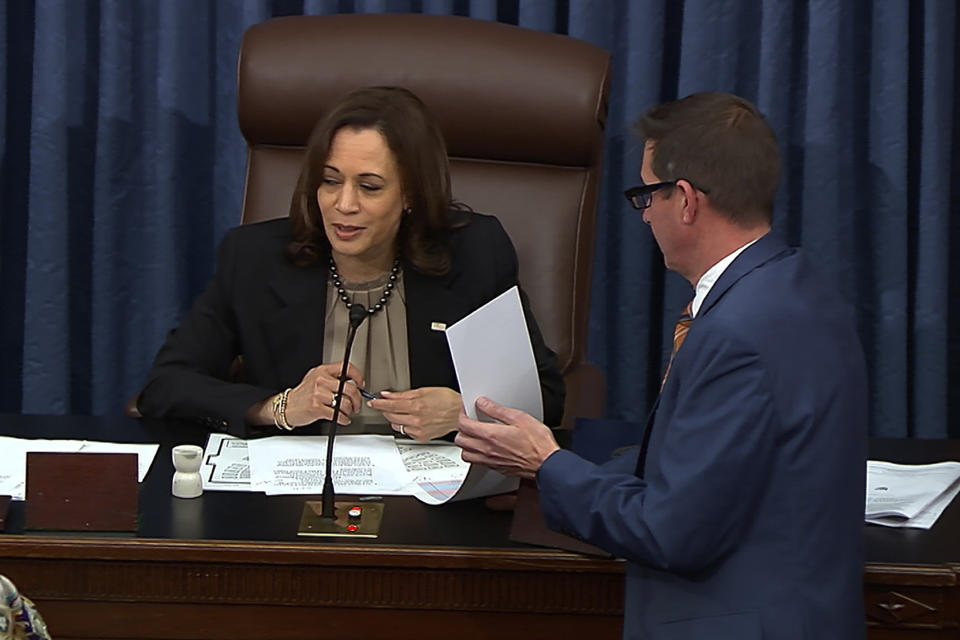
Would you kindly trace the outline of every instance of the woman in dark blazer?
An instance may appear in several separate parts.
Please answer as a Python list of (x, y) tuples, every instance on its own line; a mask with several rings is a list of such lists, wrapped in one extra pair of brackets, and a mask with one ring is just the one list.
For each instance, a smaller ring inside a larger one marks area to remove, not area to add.
[[(496, 218), (474, 213), (452, 201), (446, 148), (441, 134), (422, 102), (406, 89), (379, 87), (355, 90), (329, 112), (312, 133), (288, 218), (243, 226), (230, 230), (221, 244), (214, 278), (158, 354), (137, 406), (144, 415), (192, 418), (240, 437), (287, 431), (332, 417), (335, 404), (341, 402), (340, 423), (348, 424), (352, 416), (389, 423), (395, 431), (422, 441), (453, 432), (462, 402), (443, 329), (516, 284), (518, 263), (511, 241)], [(564, 388), (552, 351), (545, 345), (522, 291), (521, 297), (540, 378), (545, 422), (557, 426), (562, 416)], [(342, 397), (336, 394), (352, 304), (363, 304), (369, 314), (357, 333)], [(243, 382), (231, 381), (231, 366), (242, 355)], [(381, 396), (364, 401), (364, 388)]]

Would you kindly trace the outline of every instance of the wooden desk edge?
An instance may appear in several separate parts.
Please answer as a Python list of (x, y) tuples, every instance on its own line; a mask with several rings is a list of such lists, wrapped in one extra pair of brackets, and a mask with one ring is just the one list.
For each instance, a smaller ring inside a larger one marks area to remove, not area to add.
[(288, 542), (153, 539), (149, 538), (79, 538), (25, 535), (0, 537), (0, 557), (168, 562), (207, 562), (211, 563), (308, 565), (325, 566), (373, 566), (459, 568), (524, 571), (534, 568), (540, 571), (608, 573), (623, 574), (624, 561), (597, 558), (553, 549), (483, 548), (368, 545), (329, 545)]
[(865, 584), (874, 585), (901, 585), (942, 587), (952, 587), (960, 585), (960, 565), (904, 565), (880, 563), (867, 563), (865, 568), (864, 579)]

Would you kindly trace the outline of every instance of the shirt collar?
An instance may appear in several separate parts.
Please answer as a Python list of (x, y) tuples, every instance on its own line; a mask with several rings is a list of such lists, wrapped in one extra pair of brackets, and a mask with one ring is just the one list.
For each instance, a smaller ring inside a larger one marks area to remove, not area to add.
[(747, 248), (756, 242), (759, 237), (737, 249), (733, 252), (722, 259), (705, 272), (698, 281), (695, 288), (695, 296), (691, 305), (691, 317), (696, 318), (700, 308), (712, 287), (731, 263)]

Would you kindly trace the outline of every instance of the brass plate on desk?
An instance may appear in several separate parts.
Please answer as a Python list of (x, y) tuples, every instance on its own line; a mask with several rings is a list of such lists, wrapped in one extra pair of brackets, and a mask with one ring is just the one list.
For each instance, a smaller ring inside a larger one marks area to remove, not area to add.
[[(326, 537), (347, 537), (374, 538), (378, 537), (385, 504), (359, 501), (335, 501), (335, 519), (321, 517), (322, 509), (322, 501), (306, 501), (304, 506), (297, 534), (301, 536)], [(359, 507), (362, 514), (358, 517), (349, 517), (349, 510), (354, 507)]]

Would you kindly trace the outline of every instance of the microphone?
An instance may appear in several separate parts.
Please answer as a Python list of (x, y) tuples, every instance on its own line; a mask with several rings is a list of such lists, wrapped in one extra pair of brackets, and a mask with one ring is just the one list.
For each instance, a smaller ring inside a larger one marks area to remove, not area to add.
[(332, 466), (334, 443), (337, 431), (343, 389), (347, 378), (347, 371), (351, 349), (357, 330), (368, 315), (367, 309), (361, 303), (351, 303), (349, 310), (349, 317), (350, 325), (347, 336), (343, 361), (337, 392), (337, 401), (334, 406), (334, 410), (329, 431), (326, 455), (325, 476), (321, 501), (322, 506), (321, 513), (321, 518), (335, 519), (335, 493), (332, 478)]

